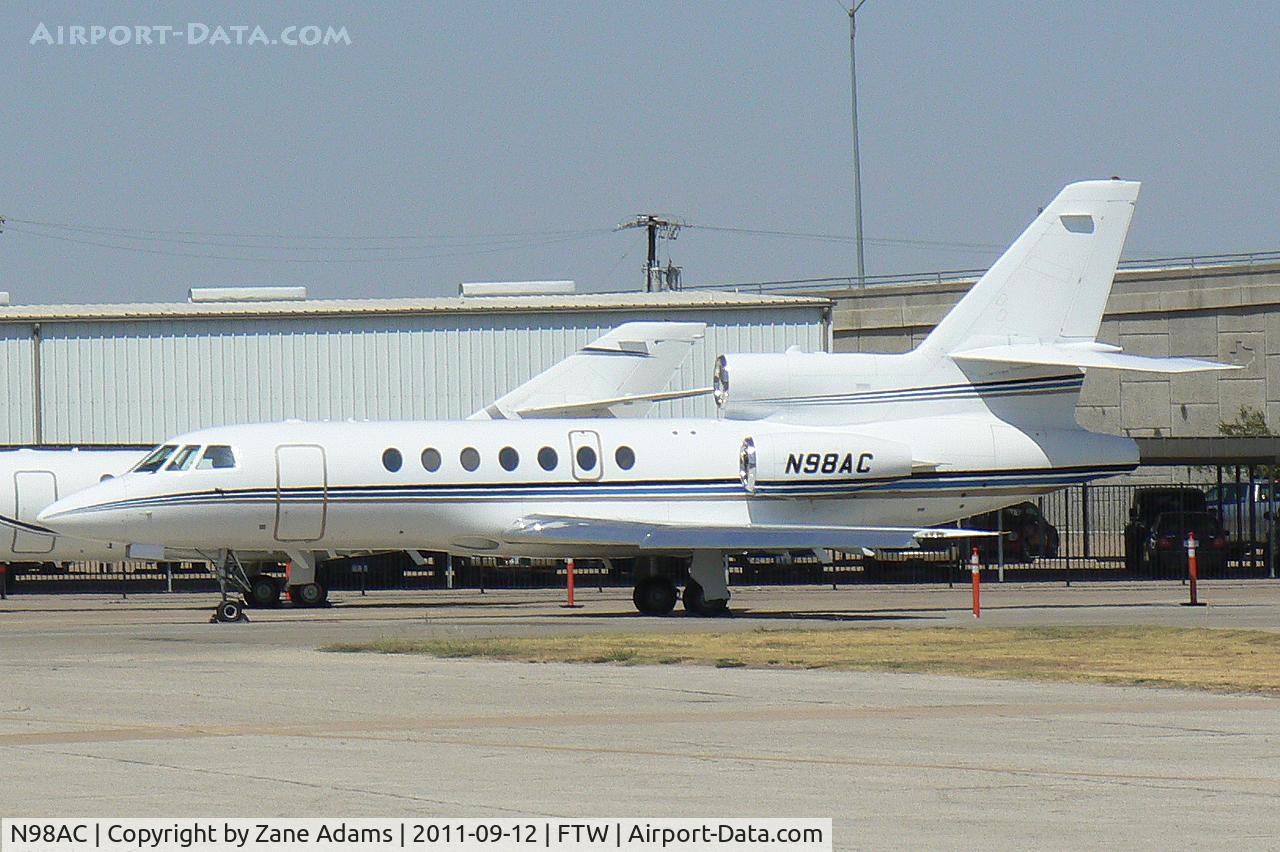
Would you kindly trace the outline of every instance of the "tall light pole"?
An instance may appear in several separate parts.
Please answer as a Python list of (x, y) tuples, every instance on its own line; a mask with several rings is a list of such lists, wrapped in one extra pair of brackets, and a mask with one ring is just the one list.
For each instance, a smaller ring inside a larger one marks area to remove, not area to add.
[(857, 0), (848, 10), (850, 29), (851, 101), (852, 99), (852, 137), (854, 192), (855, 232), (858, 282), (860, 287), (865, 285), (864, 246), (863, 240), (862, 207), (858, 135), (858, 121), (856, 75), (856, 14), (867, 0)]

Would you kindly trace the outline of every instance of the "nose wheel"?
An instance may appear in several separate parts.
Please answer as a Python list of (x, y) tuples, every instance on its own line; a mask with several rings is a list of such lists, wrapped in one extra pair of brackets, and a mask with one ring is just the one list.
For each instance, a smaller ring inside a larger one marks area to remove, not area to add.
[(228, 599), (219, 603), (211, 619), (211, 623), (226, 623), (247, 622), (249, 618), (245, 615), (243, 602), (232, 599)]

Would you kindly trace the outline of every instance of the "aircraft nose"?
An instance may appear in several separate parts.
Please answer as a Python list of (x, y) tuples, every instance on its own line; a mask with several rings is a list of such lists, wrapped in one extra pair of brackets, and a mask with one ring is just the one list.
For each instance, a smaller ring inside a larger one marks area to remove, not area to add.
[(58, 500), (41, 510), (36, 517), (37, 522), (59, 534), (79, 538), (103, 541), (127, 541), (129, 512), (121, 505), (126, 496), (127, 486), (120, 478), (108, 480)]

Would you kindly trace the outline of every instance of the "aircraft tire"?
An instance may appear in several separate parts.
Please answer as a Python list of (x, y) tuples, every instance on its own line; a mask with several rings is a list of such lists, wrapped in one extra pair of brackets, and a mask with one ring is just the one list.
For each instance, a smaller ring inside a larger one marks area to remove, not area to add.
[(728, 600), (709, 602), (705, 599), (703, 587), (696, 581), (689, 579), (682, 593), (682, 600), (686, 613), (701, 616), (719, 616), (728, 614)]
[(246, 604), (255, 608), (271, 608), (279, 606), (281, 588), (278, 580), (270, 575), (258, 574), (249, 578), (249, 588), (246, 598)]
[(670, 614), (676, 604), (678, 595), (675, 584), (668, 578), (659, 576), (652, 576), (639, 580), (633, 592), (633, 602), (640, 614), (652, 616), (664, 616)]
[(327, 588), (318, 583), (311, 583), (298, 586), (290, 586), (288, 592), (290, 600), (295, 606), (308, 608), (323, 606), (327, 601)]
[(232, 623), (247, 620), (245, 617), (243, 604), (239, 601), (228, 599), (220, 603), (215, 611), (215, 621), (219, 623)]

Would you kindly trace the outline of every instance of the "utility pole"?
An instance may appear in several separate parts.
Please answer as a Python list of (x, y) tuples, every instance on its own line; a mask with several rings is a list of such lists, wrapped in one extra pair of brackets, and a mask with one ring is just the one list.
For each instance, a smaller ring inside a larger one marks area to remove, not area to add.
[(654, 214), (638, 214), (634, 219), (621, 223), (615, 227), (615, 231), (633, 228), (645, 228), (647, 232), (647, 258), (644, 270), (645, 276), (645, 292), (653, 292), (665, 289), (674, 289), (679, 279), (679, 268), (671, 265), (664, 269), (658, 265), (657, 252), (657, 239), (675, 240), (684, 222)]
[(856, 14), (867, 0), (858, 0), (848, 10), (850, 30), (851, 97), (852, 105), (852, 139), (855, 219), (855, 233), (858, 283), (860, 287), (865, 286), (865, 275), (862, 212), (858, 134), (858, 119), (856, 77)]

